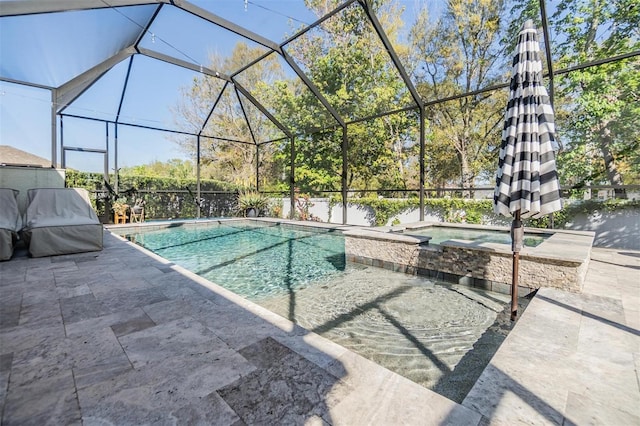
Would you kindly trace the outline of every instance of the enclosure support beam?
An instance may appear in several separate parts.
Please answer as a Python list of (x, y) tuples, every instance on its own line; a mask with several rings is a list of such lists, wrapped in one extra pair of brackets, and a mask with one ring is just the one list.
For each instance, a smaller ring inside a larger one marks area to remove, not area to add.
[[(125, 96), (130, 78), (133, 61), (133, 55), (129, 57), (126, 75), (121, 93), (118, 107), (116, 115), (116, 119), (114, 123), (114, 157), (115, 179), (115, 190), (116, 194), (119, 193), (119, 181), (118, 158), (118, 126)], [(107, 156), (109, 151), (108, 138), (107, 140)], [(109, 123), (105, 122), (108, 130)]]
[[(60, 135), (61, 157), (61, 167), (62, 169), (66, 169), (66, 162), (65, 153), (63, 149), (64, 145), (64, 125), (63, 121), (64, 117), (62, 114), (60, 117)], [(53, 140), (52, 143), (56, 143)]]
[[(118, 158), (118, 154), (117, 131), (117, 123), (115, 123), (114, 128), (114, 188), (117, 195), (119, 192), (119, 179)], [(107, 159), (109, 154), (109, 123), (105, 123), (106, 135), (105, 147)]]
[(420, 211), (419, 216), (419, 221), (424, 221), (425, 213), (424, 191), (425, 181), (425, 113), (425, 109), (423, 105), (421, 105), (419, 111), (419, 118), (420, 122), (419, 125), (419, 140), (420, 150), (419, 167), (420, 171), (419, 190), (420, 191), (419, 198)]
[(342, 177), (341, 181), (342, 191), (342, 202), (343, 206), (342, 219), (342, 224), (345, 225), (347, 224), (347, 200), (348, 192), (347, 194), (348, 187), (347, 189), (348, 159), (348, 143), (347, 128), (346, 124), (343, 128), (342, 153)]
[[(109, 158), (108, 153), (105, 149), (103, 152), (104, 168), (104, 173), (107, 177), (107, 182), (109, 181), (108, 176), (109, 178)], [(116, 193), (116, 197), (118, 195), (117, 191)], [(94, 151), (92, 152), (97, 152), (98, 150)], [(84, 151), (83, 149), (79, 151)]]
[(15, 79), (2, 76), (0, 76), (0, 81), (30, 87), (46, 90), (51, 90), (55, 89), (55, 87), (48, 85), (44, 85), (32, 82), (20, 80)]
[(412, 82), (407, 73), (385, 32), (372, 9), (369, 0), (359, 0), (359, 3), (373, 26), (377, 34), (379, 39), (383, 44), (400, 75), (405, 85), (411, 94), (414, 101), (419, 106), (423, 105), (423, 101)]
[(227, 81), (232, 82), (229, 76), (199, 64), (196, 64), (183, 60), (174, 57), (154, 50), (141, 47), (136, 47), (135, 49), (139, 54), (164, 62), (186, 69), (188, 69), (195, 72), (214, 77)]
[[(292, 136), (292, 134), (288, 128), (286, 127), (278, 120), (247, 90), (238, 82), (234, 80), (230, 80), (236, 89), (236, 95), (239, 91), (241, 93), (261, 112), (277, 127), (287, 136)], [(244, 112), (244, 106), (243, 106), (239, 96), (238, 97), (239, 102)], [(245, 113), (245, 117), (248, 126), (250, 125), (248, 117), (247, 118)], [(254, 143), (258, 143), (254, 137)]]
[(295, 208), (295, 159), (296, 155), (295, 144), (295, 139), (292, 135), (290, 138), (291, 142), (290, 149), (290, 154), (291, 158), (290, 163), (290, 179), (289, 177), (290, 185), (290, 209), (289, 218), (292, 219), (294, 218)]
[(243, 27), (212, 13), (207, 10), (186, 1), (180, 0), (174, 0), (170, 2), (181, 9), (218, 26), (263, 46), (272, 51), (279, 51), (280, 47), (278, 44), (255, 33)]
[(120, 120), (120, 114), (121, 114), (125, 96), (130, 78), (133, 61), (133, 56), (131, 56), (127, 67), (127, 71), (124, 82), (120, 97), (118, 108), (117, 110), (115, 123), (117, 124)]
[(245, 109), (241, 98), (237, 86), (234, 86), (235, 90), (235, 94), (239, 105), (247, 126), (249, 134), (250, 135), (253, 142), (253, 143), (257, 145), (257, 142), (252, 128), (251, 123)]
[(549, 28), (546, 10), (545, 0), (540, 0), (539, 2), (540, 6), (541, 18), (545, 43), (545, 48), (546, 60), (548, 69), (549, 83), (549, 93), (550, 101), (552, 108), (554, 105), (554, 79), (553, 62), (551, 54)]
[(320, 92), (316, 86), (307, 76), (297, 64), (293, 58), (288, 54), (283, 47), (281, 55), (302, 81), (324, 107), (329, 112), (339, 125), (344, 126), (345, 123), (342, 117)]
[[(554, 95), (555, 91), (554, 84), (554, 77), (553, 62), (551, 54), (550, 42), (549, 25), (547, 17), (545, 0), (540, 0), (539, 2), (540, 6), (541, 18), (545, 44), (545, 50), (549, 79), (549, 88), (548, 92), (549, 96), (549, 100), (552, 108), (554, 108)], [(554, 214), (553, 212), (548, 215), (549, 219), (549, 226), (552, 230), (554, 227)]]
[(99, 149), (87, 148), (64, 146), (63, 144), (61, 153), (62, 159), (62, 168), (66, 168), (66, 154), (68, 151), (79, 152), (95, 153), (103, 155), (103, 176), (104, 180), (107, 184), (110, 182), (109, 175), (109, 160), (108, 151), (104, 149)]
[(57, 102), (60, 113), (64, 112), (67, 106), (73, 102), (107, 72), (122, 61), (136, 53), (133, 47), (127, 47), (106, 60), (63, 84), (58, 89), (56, 102)]
[[(139, 53), (145, 56), (196, 72), (223, 80), (225, 82), (233, 85), (239, 100), (240, 105), (244, 111), (244, 107), (237, 93), (240, 92), (246, 98), (277, 127), (288, 136), (292, 136), (290, 130), (283, 125), (247, 90), (238, 82), (227, 75), (213, 70), (207, 67), (195, 64), (149, 49), (139, 47), (137, 49)], [(207, 121), (215, 108), (215, 103), (207, 117)], [(225, 85), (218, 97), (218, 100), (227, 86)], [(249, 121), (245, 113), (245, 120), (250, 127)], [(255, 138), (252, 143), (256, 143)]]
[(56, 101), (57, 95), (57, 90), (51, 90), (51, 167), (56, 169), (57, 157), (57, 105)]
[(260, 156), (259, 150), (260, 146), (256, 143), (256, 157), (255, 155), (256, 161), (255, 171), (256, 181), (255, 180), (256, 187), (256, 191), (260, 192), (259, 181), (259, 165), (260, 159), (259, 154)]
[(289, 43), (298, 38), (307, 32), (312, 30), (339, 13), (343, 10), (350, 6), (358, 0), (347, 0), (335, 9), (327, 13), (314, 22), (309, 25), (293, 35), (282, 43), (281, 46), (284, 46)]
[(196, 193), (197, 201), (196, 203), (197, 207), (196, 218), (200, 218), (201, 214), (200, 210), (201, 190), (201, 184), (200, 177), (201, 169), (200, 140), (200, 136), (198, 134), (196, 144)]
[(2, 8), (0, 8), (0, 16), (16, 16), (34, 14), (62, 12), (76, 10), (82, 10), (99, 9), (111, 7), (113, 8), (118, 7), (136, 5), (164, 3), (169, 2), (169, 0), (109, 0), (108, 3), (102, 0), (71, 0), (41, 1), (39, 2), (33, 1), (16, 0), (3, 2)]
[(216, 107), (220, 101), (228, 85), (232, 83), (226, 80), (222, 88), (218, 94), (211, 108), (210, 109), (208, 114), (202, 125), (198, 134), (198, 137), (203, 133), (208, 123), (211, 118)]
[[(118, 122), (119, 125), (143, 129), (160, 131), (169, 133), (174, 134), (178, 134), (192, 136), (197, 136), (197, 134), (189, 132), (168, 129), (151, 126), (148, 126), (125, 122), (119, 121)], [(83, 119), (91, 121), (104, 122), (115, 123), (115, 121), (96, 118), (95, 117), (83, 116), (72, 114), (58, 114), (61, 116)], [(216, 136), (205, 135), (202, 137), (230, 142), (251, 145), (255, 145), (251, 142), (249, 142)]]

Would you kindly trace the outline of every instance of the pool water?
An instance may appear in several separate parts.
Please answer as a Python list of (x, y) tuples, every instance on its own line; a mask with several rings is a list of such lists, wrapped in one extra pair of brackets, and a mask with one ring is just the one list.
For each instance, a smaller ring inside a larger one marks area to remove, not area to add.
[(257, 227), (253, 225), (201, 225), (130, 234), (126, 237), (167, 259), (267, 308), (272, 311), (430, 389), (458, 402), (462, 401), (511, 328), (508, 311), (510, 296), (467, 287), (441, 283), (425, 278), (345, 262), (344, 239), (340, 233), (306, 231), (279, 226)]
[[(505, 244), (511, 245), (511, 237), (509, 231), (471, 229), (453, 227), (435, 226), (431, 226), (426, 228), (404, 230), (403, 233), (412, 235), (431, 236), (430, 244), (439, 244), (446, 240), (459, 239), (480, 242), (485, 242)], [(544, 234), (535, 234), (525, 233), (524, 240), (524, 245), (528, 247), (535, 247), (542, 243), (550, 235)]]
[(290, 295), (263, 299), (259, 304), (274, 312), (363, 356), (403, 376), (456, 402), (461, 403), (512, 327), (508, 314), (510, 296), (457, 285), (444, 284), (422, 277), (412, 276), (374, 267), (348, 268), (346, 273), (322, 285), (310, 286)]
[(255, 301), (263, 297), (294, 291), (311, 283), (329, 279), (346, 269), (344, 239), (341, 234), (326, 232), (312, 232), (278, 226), (228, 225), (221, 226), (210, 225), (167, 228), (159, 231), (130, 234), (124, 236), (169, 260), (242, 296)]

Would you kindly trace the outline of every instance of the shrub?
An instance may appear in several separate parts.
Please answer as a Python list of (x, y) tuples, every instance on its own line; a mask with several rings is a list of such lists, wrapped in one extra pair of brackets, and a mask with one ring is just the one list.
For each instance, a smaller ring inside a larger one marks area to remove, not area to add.
[(239, 215), (246, 217), (251, 209), (255, 209), (256, 216), (266, 213), (269, 203), (269, 199), (264, 195), (256, 191), (250, 190), (240, 192), (238, 198), (236, 210)]

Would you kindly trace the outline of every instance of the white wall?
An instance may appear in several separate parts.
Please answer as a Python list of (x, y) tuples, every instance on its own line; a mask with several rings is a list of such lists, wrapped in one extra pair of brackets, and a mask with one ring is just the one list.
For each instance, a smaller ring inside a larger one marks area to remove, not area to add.
[[(564, 229), (574, 230), (593, 231), (597, 234), (593, 246), (600, 247), (636, 250), (640, 250), (640, 210), (626, 209), (613, 212), (598, 212), (589, 216), (583, 215), (577, 216), (572, 222), (567, 224)], [(342, 205), (338, 204), (333, 207), (329, 216), (329, 200), (319, 198), (310, 200), (314, 205), (308, 210), (322, 221), (338, 224), (342, 224)], [(347, 223), (351, 225), (364, 226), (374, 226), (374, 219), (373, 212), (369, 207), (350, 204), (347, 210)], [(419, 209), (414, 209), (389, 219), (388, 225), (392, 224), (394, 218), (398, 219), (401, 224), (419, 222)], [(511, 219), (501, 217), (492, 216), (484, 218), (486, 225), (509, 226)], [(427, 208), (425, 212), (425, 222), (442, 222), (443, 218), (439, 213), (431, 211)], [(283, 201), (283, 217), (288, 217), (291, 202), (286, 197)]]
[(594, 246), (599, 247), (618, 248), (636, 250), (640, 250), (640, 211), (636, 209), (624, 209), (611, 212), (595, 212), (589, 215), (583, 214), (576, 216), (572, 222), (568, 223), (565, 229), (592, 231), (596, 233), (594, 242)]
[(27, 190), (35, 188), (64, 188), (65, 184), (65, 170), (61, 169), (26, 167), (1, 166), (0, 169), (0, 187), (15, 189), (19, 191), (18, 198), (18, 205), (21, 212), (26, 211), (27, 195)]

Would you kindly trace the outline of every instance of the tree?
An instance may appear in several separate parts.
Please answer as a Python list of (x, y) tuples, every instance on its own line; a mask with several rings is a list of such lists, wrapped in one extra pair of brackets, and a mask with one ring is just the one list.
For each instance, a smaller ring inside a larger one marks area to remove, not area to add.
[[(505, 80), (507, 69), (504, 50), (500, 43), (500, 36), (504, 30), (501, 17), (506, 2), (491, 0), (448, 0), (445, 13), (436, 20), (430, 19), (427, 8), (422, 9), (410, 32), (410, 39), (414, 53), (417, 57), (412, 61), (419, 90), (425, 100), (435, 100), (481, 89)], [(429, 176), (432, 182), (438, 184), (457, 175), (462, 188), (471, 188), (476, 178), (495, 166), (496, 150), (500, 142), (500, 133), (507, 92), (498, 92), (469, 96), (446, 102), (435, 104), (426, 109), (431, 131), (427, 153), (428, 170), (435, 171)], [(455, 165), (459, 169), (457, 174), (451, 168)]]
[[(588, 182), (620, 185), (640, 182), (640, 59), (636, 56), (631, 58), (571, 72), (564, 77), (559, 85), (560, 96), (568, 101), (562, 106), (572, 119), (566, 121), (560, 133), (566, 138), (567, 151), (561, 153), (559, 164), (561, 168), (560, 176), (577, 184)], [(636, 0), (607, 1), (603, 0), (568, 0), (560, 3), (552, 18), (552, 24), (561, 41), (557, 46), (558, 62), (560, 67), (567, 67), (640, 49), (640, 6)], [(601, 153), (595, 160), (587, 154), (594, 152)], [(617, 189), (617, 196), (624, 197), (624, 191)], [(577, 167), (573, 160), (579, 160), (583, 166)]]
[(174, 178), (180, 180), (192, 179), (195, 178), (195, 166), (191, 161), (178, 159), (171, 159), (165, 162), (154, 161), (148, 164), (121, 168), (119, 172), (121, 176), (161, 177)]
[[(392, 110), (410, 104), (406, 87), (392, 63), (388, 53), (380, 41), (373, 27), (358, 4), (354, 4), (318, 27), (286, 46), (287, 51), (305, 71), (323, 95), (345, 121), (355, 120)], [(311, 92), (299, 85), (292, 87), (278, 86), (281, 109), (291, 114), (280, 114), (290, 127), (298, 130), (302, 135), (296, 139), (296, 184), (304, 191), (340, 190), (341, 186), (342, 154), (342, 130), (337, 123), (318, 102)], [(379, 119), (349, 125), (347, 130), (349, 143), (347, 184), (350, 188), (373, 189), (404, 184), (408, 154), (415, 145), (415, 137), (411, 138), (411, 126), (416, 127), (418, 122), (403, 114), (392, 114)], [(394, 3), (387, 1), (375, 1), (372, 6), (392, 42), (399, 46), (397, 35), (400, 14)], [(340, 1), (306, 0), (307, 5), (321, 14), (338, 5)], [(282, 154), (288, 161), (289, 145), (282, 145)], [(313, 132), (324, 128), (329, 131)]]
[[(201, 137), (201, 177), (231, 182), (242, 187), (249, 187), (255, 185), (257, 145), (283, 135), (262, 112), (261, 112), (231, 84), (226, 83), (222, 79), (206, 75), (195, 77), (191, 86), (183, 89), (182, 101), (174, 108), (174, 115), (181, 129), (197, 134), (202, 128), (202, 133), (211, 137)], [(267, 92), (270, 83), (284, 78), (283, 72), (275, 58), (269, 57), (258, 62), (236, 77), (248, 89), (259, 94)], [(226, 74), (230, 74), (263, 53), (262, 48), (251, 48), (241, 41), (235, 47), (231, 55), (225, 58), (218, 54), (211, 54), (210, 59), (210, 68)], [(195, 157), (196, 137), (180, 137), (177, 141), (186, 151)], [(263, 155), (270, 155), (271, 150), (264, 150)], [(213, 107), (219, 97), (218, 103)]]

